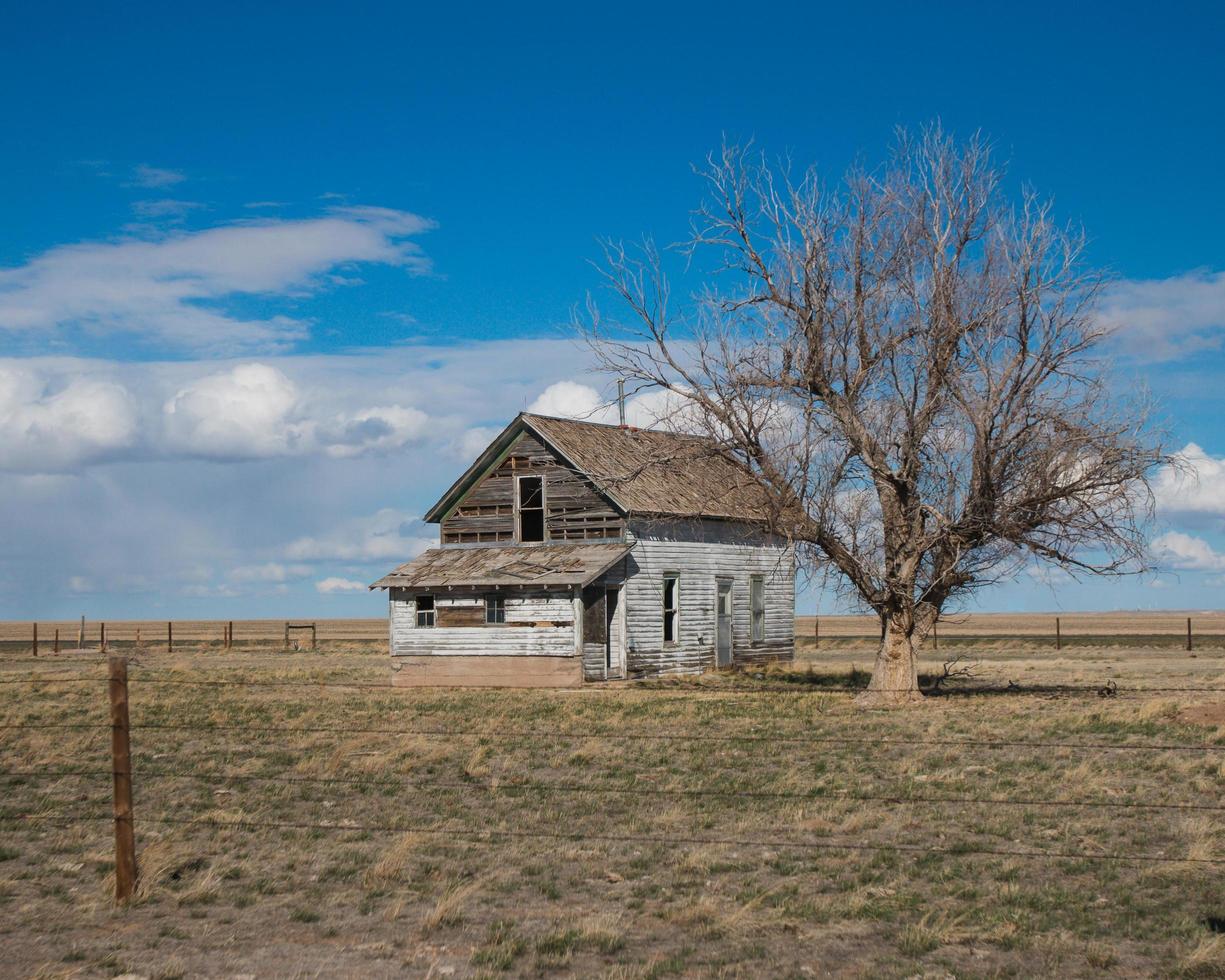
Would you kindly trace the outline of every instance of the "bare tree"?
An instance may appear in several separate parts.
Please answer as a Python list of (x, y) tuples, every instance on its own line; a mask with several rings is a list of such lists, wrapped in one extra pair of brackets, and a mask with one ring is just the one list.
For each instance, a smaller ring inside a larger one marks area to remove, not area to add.
[(641, 385), (664, 389), (685, 427), (702, 429), (750, 469), (773, 502), (763, 518), (793, 541), (807, 567), (829, 572), (844, 595), (882, 618), (882, 641), (864, 703), (886, 705), (918, 699), (916, 654), (943, 610), (1037, 561), (1078, 573), (1117, 575), (1145, 567), (1144, 524), (1151, 510), (1148, 478), (1166, 458), (1142, 397), (1124, 397), (1108, 383), (1100, 349), (1105, 330), (1093, 312), (1103, 276), (1084, 265), (1084, 236), (1053, 223), (1048, 205), (1028, 193), (1013, 206), (1006, 198), (983, 139), (959, 143), (934, 126), (915, 138), (901, 132), (889, 162), (878, 170), (855, 169), (828, 191), (812, 169), (798, 178), (739, 147), (727, 147), (701, 172), (709, 191), (685, 248), (692, 269), (709, 268), (704, 291), (675, 311), (659, 255), (649, 241), (639, 253), (608, 244), (605, 275), (634, 315), (627, 325), (605, 324), (593, 304), (581, 325), (603, 367)]

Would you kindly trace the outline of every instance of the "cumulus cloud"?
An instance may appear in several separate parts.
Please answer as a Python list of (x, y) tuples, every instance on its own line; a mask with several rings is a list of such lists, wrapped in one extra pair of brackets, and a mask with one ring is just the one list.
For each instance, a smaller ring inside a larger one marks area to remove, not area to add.
[(297, 561), (343, 561), (366, 562), (387, 560), (405, 562), (436, 544), (436, 537), (413, 515), (391, 508), (383, 508), (371, 516), (348, 518), (324, 534), (300, 537), (289, 544), (285, 551), (286, 558)]
[(1157, 508), (1164, 514), (1192, 524), (1225, 520), (1225, 458), (1211, 456), (1196, 443), (1188, 443), (1178, 455), (1179, 465), (1163, 468), (1158, 474), (1153, 485)]
[(500, 430), (491, 427), (477, 426), (465, 430), (452, 442), (448, 448), (450, 455), (463, 462), (470, 463), (478, 457), (492, 441)]
[(0, 469), (42, 472), (69, 470), (87, 464), (118, 457), (132, 449), (138, 438), (138, 420), (135, 402), (127, 390), (119, 384), (82, 377), (73, 378), (61, 387), (53, 387), (36, 371), (20, 366), (0, 366)]
[(1225, 571), (1225, 553), (1216, 552), (1205, 540), (1181, 532), (1170, 531), (1153, 540), (1152, 549), (1161, 564), (1169, 568), (1192, 571)]
[(167, 440), (172, 448), (191, 455), (223, 459), (251, 458), (286, 455), (300, 450), (305, 438), (304, 429), (291, 418), (299, 402), (297, 387), (281, 371), (263, 364), (241, 364), (229, 371), (203, 377), (182, 388), (164, 406)]
[(331, 209), (325, 216), (296, 220), (258, 219), (190, 232), (163, 233), (153, 239), (126, 239), (61, 246), (48, 250), (22, 266), (0, 270), (0, 331), (46, 334), (76, 330), (99, 335), (127, 335), (170, 348), (207, 351), (281, 348), (307, 335), (307, 323), (284, 315), (253, 318), (223, 309), (224, 301), (245, 296), (303, 295), (337, 282), (334, 269), (352, 263), (376, 263), (422, 273), (429, 265), (417, 245), (409, 239), (431, 228), (431, 222), (412, 214), (384, 208), (348, 207)]
[(536, 414), (599, 422), (617, 422), (617, 412), (615, 404), (610, 406), (604, 403), (596, 389), (587, 385), (567, 380), (550, 384), (529, 406), (527, 411)]
[[(617, 424), (620, 418), (617, 404), (604, 399), (594, 387), (573, 381), (566, 380), (551, 384), (529, 405), (528, 412), (607, 424)], [(697, 413), (688, 398), (677, 392), (666, 390), (651, 390), (629, 397), (626, 404), (626, 421), (628, 425), (644, 428), (661, 428), (676, 431), (699, 431), (700, 427)]]
[(1200, 269), (1166, 279), (1122, 281), (1111, 286), (1104, 295), (1100, 312), (1105, 323), (1118, 331), (1120, 340), (1126, 347), (1142, 353), (1148, 360), (1172, 360), (1201, 351), (1219, 349), (1225, 339), (1225, 273)]
[(178, 391), (164, 406), (167, 444), (172, 451), (208, 458), (223, 459), (263, 458), (321, 452), (337, 458), (392, 451), (418, 440), (427, 432), (429, 417), (418, 409), (396, 405), (361, 409), (355, 412), (337, 414), (321, 419), (311, 416), (297, 385), (279, 370), (263, 363), (248, 363), (198, 379)]
[(367, 584), (359, 581), (337, 577), (328, 577), (315, 583), (315, 590), (321, 594), (329, 594), (351, 592), (363, 592), (367, 590)]

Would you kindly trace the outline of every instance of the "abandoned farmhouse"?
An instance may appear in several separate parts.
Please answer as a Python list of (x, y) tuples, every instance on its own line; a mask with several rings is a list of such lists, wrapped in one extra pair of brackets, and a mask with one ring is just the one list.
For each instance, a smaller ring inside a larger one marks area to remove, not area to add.
[(440, 544), (371, 585), (389, 591), (393, 682), (399, 685), (561, 686), (792, 659), (794, 652), (794, 551), (765, 528), (762, 494), (751, 476), (707, 439), (664, 432), (522, 414), (509, 424), (431, 509), (424, 519), (440, 525)]

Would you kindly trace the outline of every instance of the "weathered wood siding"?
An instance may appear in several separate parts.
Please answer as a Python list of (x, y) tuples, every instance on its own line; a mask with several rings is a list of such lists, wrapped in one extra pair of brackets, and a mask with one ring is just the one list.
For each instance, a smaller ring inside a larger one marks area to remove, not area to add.
[[(626, 590), (621, 587), (612, 620), (608, 623), (606, 605), (608, 589), (623, 586), (625, 573), (629, 565), (628, 557), (602, 576), (597, 583), (583, 590), (582, 649), (584, 677), (588, 680), (618, 679), (625, 676)], [(612, 651), (613, 666), (610, 672), (606, 659), (605, 635), (606, 627)]]
[[(411, 656), (517, 656), (576, 657), (574, 609), (570, 591), (520, 594), (508, 589), (500, 593), (452, 592), (434, 593), (436, 627), (416, 626), (416, 594), (404, 589), (392, 589), (390, 599), (390, 644), (393, 658)], [(503, 625), (483, 625), (485, 594), (505, 595), (507, 624)], [(473, 624), (447, 626), (447, 622)]]
[(579, 687), (583, 680), (579, 658), (498, 656), (471, 657), (467, 656), (432, 655), (400, 657), (393, 661), (392, 686), (399, 687), (441, 686), (472, 687)]
[[(794, 659), (794, 555), (791, 549), (746, 525), (716, 521), (631, 521), (628, 537), (635, 542), (622, 599), (627, 630), (627, 668), (630, 676), (670, 673), (698, 673), (715, 665), (715, 623), (716, 579), (727, 578), (733, 582), (733, 663), (740, 664)], [(669, 573), (679, 574), (679, 631), (676, 643), (663, 644), (663, 576)], [(752, 644), (750, 640), (749, 578), (761, 574), (765, 584), (765, 640)]]
[(548, 540), (562, 541), (620, 537), (624, 532), (624, 521), (608, 501), (586, 477), (567, 467), (535, 438), (524, 433), (513, 443), (505, 459), (469, 491), (441, 525), (441, 543), (447, 544), (512, 542), (516, 539), (515, 516), (515, 478), (522, 475), (543, 476), (545, 481), (546, 531)]

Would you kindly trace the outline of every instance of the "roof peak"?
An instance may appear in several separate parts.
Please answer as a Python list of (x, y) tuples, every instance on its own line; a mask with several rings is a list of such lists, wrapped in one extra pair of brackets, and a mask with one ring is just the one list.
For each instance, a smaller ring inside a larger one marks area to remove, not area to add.
[(521, 411), (516, 418), (523, 419), (541, 419), (569, 424), (595, 427), (617, 431), (643, 433), (698, 441), (715, 442), (710, 436), (692, 433), (678, 432), (671, 430), (613, 423), (599, 422), (563, 416), (558, 416), (535, 412)]

